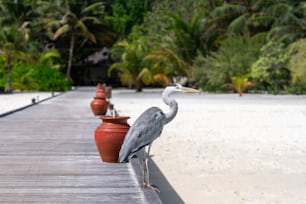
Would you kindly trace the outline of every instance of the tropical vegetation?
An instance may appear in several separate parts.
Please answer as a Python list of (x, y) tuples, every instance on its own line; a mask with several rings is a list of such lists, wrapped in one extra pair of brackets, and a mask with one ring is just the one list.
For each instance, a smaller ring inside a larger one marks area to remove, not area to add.
[(0, 1), (0, 86), (5, 86), (7, 91), (15, 89), (38, 89), (42, 90), (67, 89), (69, 85), (77, 83), (73, 77), (73, 65), (103, 47), (108, 47), (111, 51), (109, 77), (118, 77), (122, 84), (139, 91), (146, 86), (162, 86), (177, 81), (209, 91), (226, 91), (230, 88), (240, 93), (247, 91), (265, 91), (271, 93), (306, 93), (306, 2), (297, 0), (288, 1), (284, 0), (273, 1), (261, 0), (117, 0), (112, 1), (102, 0), (41, 0), (37, 1), (27, 0)]

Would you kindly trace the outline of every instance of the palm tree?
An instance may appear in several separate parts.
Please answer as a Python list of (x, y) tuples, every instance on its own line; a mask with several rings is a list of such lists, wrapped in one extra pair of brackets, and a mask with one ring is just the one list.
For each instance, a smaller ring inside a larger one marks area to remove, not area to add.
[(200, 12), (192, 15), (189, 20), (185, 20), (183, 17), (175, 15), (170, 16), (171, 21), (171, 25), (167, 29), (169, 34), (164, 38), (169, 40), (161, 43), (161, 48), (157, 50), (153, 51), (146, 56), (146, 59), (150, 59), (151, 61), (155, 61), (155, 63), (159, 63), (161, 67), (165, 66), (169, 71), (171, 77), (187, 77), (190, 83), (192, 80), (192, 67), (193, 61), (198, 51), (206, 52), (204, 44), (204, 39), (202, 38), (202, 34), (204, 27), (205, 23), (205, 19)]
[(306, 36), (305, 3), (300, 1), (274, 1), (258, 0), (256, 1), (231, 1), (231, 4), (226, 1), (221, 5), (215, 8), (212, 13), (212, 22), (219, 25), (218, 28), (223, 22), (227, 33), (230, 34), (241, 34), (248, 33), (252, 36), (258, 34), (268, 34), (268, 39), (273, 40), (278, 40), (287, 43), (293, 42), (297, 39), (302, 38)]
[(101, 24), (99, 18), (93, 15), (88, 15), (81, 16), (81, 14), (85, 14), (89, 13), (97, 7), (103, 6), (102, 2), (89, 5), (81, 8), (81, 12), (75, 13), (71, 10), (71, 7), (66, 0), (65, 8), (66, 10), (59, 23), (59, 25), (56, 30), (52, 38), (53, 40), (57, 40), (61, 36), (69, 36), (70, 40), (69, 50), (69, 54), (67, 66), (67, 70), (66, 75), (67, 79), (71, 80), (71, 68), (73, 59), (73, 55), (75, 48), (75, 44), (79, 36), (82, 36), (83, 39), (80, 45), (81, 47), (89, 40), (92, 42), (96, 43), (96, 38), (94, 34), (88, 29), (87, 23), (94, 23), (98, 25)]
[(146, 43), (147, 42), (143, 37), (138, 39), (130, 42), (126, 40), (123, 40), (116, 43), (112, 51), (112, 55), (116, 56), (121, 60), (111, 65), (109, 72), (110, 74), (114, 70), (119, 71), (119, 75), (122, 82), (130, 87), (135, 87), (136, 91), (141, 92), (144, 84), (149, 84), (153, 82), (159, 82), (163, 84), (167, 84), (169, 82), (169, 78), (167, 76), (167, 68), (156, 65), (148, 62), (145, 57), (148, 53), (149, 49)]
[(144, 66), (143, 60), (147, 48), (143, 40), (139, 39), (139, 40), (133, 43), (126, 40), (118, 41), (114, 46), (112, 51), (112, 55), (120, 58), (120, 61), (113, 63), (109, 69), (109, 74), (115, 69), (119, 71), (120, 80), (125, 84), (127, 84), (130, 88), (134, 85), (137, 91), (141, 91), (143, 84), (142, 77), (146, 72), (147, 74), (147, 70)]
[(7, 90), (9, 93), (12, 89), (12, 81), (11, 76), (12, 66), (12, 62), (17, 60), (21, 60), (29, 62), (34, 62), (28, 55), (28, 42), (31, 41), (31, 35), (33, 30), (31, 29), (33, 16), (33, 8), (37, 8), (36, 5), (37, 1), (31, 0), (16, 0), (14, 1), (0, 1), (0, 10), (1, 14), (0, 23), (1, 30), (0, 31), (0, 43), (1, 41), (0, 50), (0, 55), (4, 56), (6, 60), (7, 78)]
[(178, 16), (171, 16), (172, 24), (168, 29), (171, 31), (174, 37), (174, 42), (179, 49), (177, 51), (180, 56), (184, 59), (184, 61), (190, 65), (192, 64), (192, 61), (196, 54), (198, 50), (200, 50), (204, 53), (205, 51), (203, 50), (204, 46), (204, 41), (202, 37), (203, 29), (204, 31), (205, 22), (205, 18), (204, 18), (202, 13), (198, 12), (200, 13), (195, 13), (189, 18), (191, 19), (186, 20), (182, 17)]
[(166, 67), (169, 71), (169, 73), (171, 77), (172, 78), (176, 76), (191, 76), (191, 75), (188, 64), (172, 49), (170, 48), (162, 48), (162, 49), (155, 51), (152, 52), (145, 56), (145, 59), (152, 60), (159, 62), (159, 66), (162, 67)]
[(7, 91), (10, 92), (12, 91), (11, 71), (12, 69), (12, 61), (17, 59), (22, 60), (31, 61), (31, 60), (24, 51), (23, 48), (24, 42), (26, 42), (28, 38), (27, 39), (28, 34), (25, 25), (18, 27), (15, 23), (14, 25), (8, 26), (3, 26), (1, 30), (0, 31), (0, 55), (4, 56), (6, 60), (7, 76)]

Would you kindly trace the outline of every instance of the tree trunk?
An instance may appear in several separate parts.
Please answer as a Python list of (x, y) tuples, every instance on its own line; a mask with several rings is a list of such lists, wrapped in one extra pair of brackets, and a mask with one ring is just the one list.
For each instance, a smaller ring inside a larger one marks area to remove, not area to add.
[(143, 85), (141, 80), (136, 80), (135, 85), (136, 92), (142, 92)]
[(12, 90), (12, 86), (11, 71), (12, 67), (11, 62), (11, 56), (9, 53), (7, 56), (7, 60), (6, 58), (7, 62), (7, 92), (11, 92)]
[(69, 52), (68, 66), (67, 67), (66, 77), (70, 82), (71, 80), (71, 69), (72, 65), (73, 55), (75, 40), (75, 35), (76, 34), (72, 33), (71, 38)]

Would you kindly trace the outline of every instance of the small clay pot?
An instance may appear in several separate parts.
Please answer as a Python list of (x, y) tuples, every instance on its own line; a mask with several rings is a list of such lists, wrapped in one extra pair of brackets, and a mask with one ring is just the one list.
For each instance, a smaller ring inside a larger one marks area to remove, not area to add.
[(100, 155), (102, 161), (105, 162), (109, 162), (114, 163), (118, 162), (119, 153), (126, 134), (130, 127), (127, 121), (130, 118), (126, 116), (118, 116), (114, 117), (108, 116), (102, 116), (100, 117), (102, 121), (101, 125), (97, 127), (94, 134), (95, 140), (96, 145)]
[(105, 98), (93, 97), (95, 98), (91, 101), (90, 106), (92, 111), (95, 116), (103, 115), (107, 112), (108, 104), (108, 103)]
[(103, 85), (100, 83), (98, 83), (96, 89), (96, 96), (94, 97), (100, 98), (104, 98), (105, 100), (106, 96), (105, 90), (105, 86), (103, 83)]
[(90, 106), (92, 111), (95, 116), (104, 115), (107, 111), (108, 107), (108, 103), (106, 99), (105, 91), (105, 86), (104, 86), (100, 83), (98, 83), (96, 90), (96, 95), (92, 101), (91, 100)]

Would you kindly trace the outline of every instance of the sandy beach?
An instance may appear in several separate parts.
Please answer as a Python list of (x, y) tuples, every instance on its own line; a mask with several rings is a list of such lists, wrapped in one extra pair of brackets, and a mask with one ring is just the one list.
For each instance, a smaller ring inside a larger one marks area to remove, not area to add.
[[(160, 196), (165, 204), (179, 203), (196, 204), (206, 203), (211, 204), (306, 204), (306, 96), (279, 95), (281, 96), (245, 94), (242, 98), (235, 94), (213, 94), (201, 93), (199, 94), (177, 94), (173, 96), (179, 102), (179, 112), (175, 119), (166, 126), (161, 136), (153, 144), (151, 152), (154, 155), (151, 162), (151, 170), (152, 182), (160, 188)], [(161, 89), (147, 89), (142, 93), (137, 93), (132, 90), (115, 89), (111, 100), (120, 115), (130, 116), (129, 124), (132, 124), (143, 111), (152, 106), (157, 106), (167, 112), (168, 108), (161, 100)], [(42, 100), (44, 96), (49, 97), (51, 93), (19, 93), (0, 95), (0, 113), (26, 105), (30, 104), (33, 97)]]
[(11, 111), (13, 111), (17, 109), (31, 105), (33, 102), (37, 103), (56, 95), (60, 94), (58, 93), (54, 93), (53, 96), (51, 92), (36, 92), (32, 91), (34, 92), (19, 92), (8, 94), (0, 94), (0, 115), (5, 114)]
[[(245, 95), (241, 97), (235, 94), (202, 94), (179, 94), (174, 96), (179, 104), (179, 111), (177, 117), (165, 127), (161, 137), (154, 142), (152, 149), (153, 161), (170, 185), (171, 190), (160, 186), (161, 190), (160, 194), (164, 203), (180, 203), (197, 204), (201, 203), (220, 204), (306, 204), (306, 96), (298, 96), (284, 95), (280, 96), (268, 95)], [(161, 99), (161, 90), (145, 90), (144, 93), (136, 93), (128, 91), (114, 91), (112, 101), (120, 114), (131, 116), (130, 125), (147, 108), (153, 106), (161, 107), (166, 113), (168, 107), (164, 105)], [(172, 199), (173, 191), (175, 195)]]

